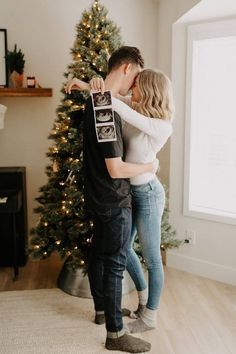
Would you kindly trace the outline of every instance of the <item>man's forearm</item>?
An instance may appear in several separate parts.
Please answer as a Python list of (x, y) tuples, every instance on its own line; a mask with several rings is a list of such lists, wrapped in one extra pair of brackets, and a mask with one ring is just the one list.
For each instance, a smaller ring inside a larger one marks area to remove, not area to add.
[(112, 178), (129, 178), (134, 177), (143, 173), (150, 172), (154, 172), (154, 168), (153, 163), (141, 164), (137, 164), (125, 162), (122, 162), (119, 166), (119, 168), (115, 169), (111, 175)]

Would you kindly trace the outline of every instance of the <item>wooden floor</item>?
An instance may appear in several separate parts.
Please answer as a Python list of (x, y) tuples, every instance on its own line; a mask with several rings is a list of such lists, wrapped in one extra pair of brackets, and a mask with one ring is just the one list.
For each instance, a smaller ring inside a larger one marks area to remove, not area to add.
[[(144, 333), (143, 338), (151, 342), (152, 346), (151, 354), (236, 354), (236, 287), (214, 281), (170, 268), (165, 267), (165, 286), (162, 297), (160, 309), (158, 313), (158, 329)], [(28, 261), (27, 266), (21, 268), (19, 280), (14, 282), (12, 280), (13, 273), (11, 268), (0, 268), (0, 291), (48, 288), (52, 288), (56, 287), (56, 281), (63, 262), (55, 255), (48, 259), (41, 261)], [(126, 297), (126, 304), (128, 303), (130, 307), (135, 308), (137, 301), (137, 297), (135, 291)]]
[(0, 268), (0, 291), (22, 290), (35, 289), (40, 289), (55, 288), (57, 279), (58, 276), (63, 263), (60, 259), (57, 254), (54, 254), (49, 258), (41, 261), (29, 259), (27, 265), (23, 267), (20, 267), (19, 274), (19, 278), (17, 281), (13, 281), (13, 268)]

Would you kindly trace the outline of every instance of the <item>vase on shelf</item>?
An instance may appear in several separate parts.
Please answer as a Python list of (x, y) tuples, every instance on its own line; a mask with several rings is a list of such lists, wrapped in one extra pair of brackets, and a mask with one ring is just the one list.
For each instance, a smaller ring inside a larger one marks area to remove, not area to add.
[(12, 88), (22, 88), (23, 86), (23, 81), (24, 77), (23, 73), (21, 74), (20, 74), (16, 71), (15, 70), (10, 74), (9, 79), (9, 87)]

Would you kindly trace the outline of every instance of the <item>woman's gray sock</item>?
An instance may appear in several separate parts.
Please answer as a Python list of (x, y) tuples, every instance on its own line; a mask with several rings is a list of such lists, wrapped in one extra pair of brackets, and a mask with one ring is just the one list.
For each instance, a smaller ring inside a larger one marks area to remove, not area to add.
[(152, 326), (148, 325), (144, 322), (143, 318), (138, 318), (138, 319), (132, 322), (128, 322), (130, 323), (126, 324), (125, 329), (127, 332), (128, 333), (139, 333), (151, 330), (156, 328), (156, 323), (154, 322)]
[(141, 316), (136, 321), (128, 323), (127, 325), (128, 331), (128, 333), (138, 333), (143, 332), (156, 328), (156, 316), (157, 310), (151, 310), (145, 307), (145, 308)]

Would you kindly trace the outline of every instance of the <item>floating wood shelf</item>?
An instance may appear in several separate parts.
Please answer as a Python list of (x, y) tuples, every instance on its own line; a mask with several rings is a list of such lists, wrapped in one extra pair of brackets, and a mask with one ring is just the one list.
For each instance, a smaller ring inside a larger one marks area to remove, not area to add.
[(50, 88), (0, 88), (0, 97), (52, 97), (52, 89)]

